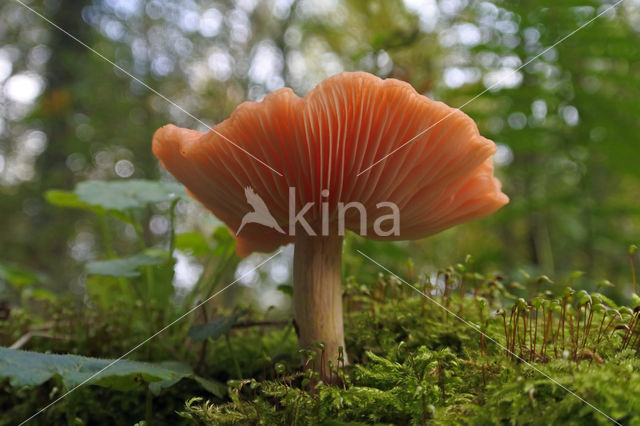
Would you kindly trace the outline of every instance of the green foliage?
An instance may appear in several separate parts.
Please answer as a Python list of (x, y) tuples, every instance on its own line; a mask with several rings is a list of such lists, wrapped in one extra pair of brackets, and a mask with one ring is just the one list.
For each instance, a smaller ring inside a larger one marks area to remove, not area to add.
[[(640, 340), (640, 327), (634, 328), (638, 313), (614, 314), (626, 310), (618, 306), (608, 308), (594, 307), (592, 316), (586, 306), (597, 301), (614, 303), (599, 293), (571, 293), (555, 286), (568, 303), (564, 311), (553, 310), (553, 331), (559, 336), (560, 319), (564, 318), (566, 341), (555, 341), (550, 333), (542, 339), (542, 319), (535, 349), (528, 348), (531, 329), (536, 308), (554, 306), (552, 294), (546, 291), (528, 300), (511, 295), (501, 283), (505, 277), (464, 273), (465, 265), (444, 269), (446, 288), (437, 289), (428, 278), (417, 285), (433, 295), (438, 303), (451, 309), (470, 323), (477, 323), (487, 337), (448, 314), (394, 278), (381, 277), (372, 285), (348, 284), (346, 296), (346, 339), (353, 365), (345, 368), (328, 365), (337, 383), (330, 385), (317, 381), (317, 375), (306, 365), (294, 370), (279, 362), (274, 365), (275, 378), (261, 381), (258, 377), (228, 381), (230, 402), (220, 404), (197, 397), (187, 400), (182, 416), (209, 424), (245, 424), (250, 423), (307, 425), (324, 424), (610, 424), (609, 416), (624, 424), (640, 422), (640, 411), (636, 403), (640, 395), (640, 361), (635, 350), (624, 349), (629, 339)], [(578, 305), (582, 307), (581, 323), (626, 323), (630, 325), (628, 335), (617, 332), (614, 326), (577, 330)], [(480, 277), (472, 292), (460, 297), (458, 291), (465, 277)], [(504, 310), (521, 314), (517, 322), (512, 318), (503, 329)], [(557, 344), (557, 355), (542, 351), (542, 340), (552, 347)], [(570, 390), (603, 412), (598, 411), (566, 390)], [(510, 345), (509, 340), (514, 330), (518, 345)], [(554, 285), (550, 279), (537, 279), (541, 284)], [(622, 379), (629, 387), (614, 386)]]
[(76, 355), (67, 355), (47, 354), (11, 349), (0, 347), (0, 379), (9, 379), (9, 383), (15, 387), (32, 387), (41, 385), (51, 379), (59, 379), (64, 387), (68, 390), (80, 385), (95, 385), (105, 387), (119, 391), (129, 391), (147, 382), (152, 393), (157, 394), (162, 390), (169, 387), (184, 378), (191, 378), (220, 398), (223, 394), (223, 388), (219, 383), (196, 376), (188, 365), (175, 362), (167, 362), (155, 364), (134, 361), (90, 358)]
[[(364, 71), (408, 81), (418, 92), (460, 107), (477, 121), (481, 133), (502, 145), (496, 170), (513, 202), (494, 217), (447, 232), (430, 240), (396, 246), (371, 244), (377, 253), (405, 264), (407, 257), (444, 265), (474, 250), (479, 267), (498, 267), (508, 272), (524, 264), (531, 270), (564, 273), (573, 268), (584, 269), (594, 281), (581, 283), (592, 288), (603, 275), (620, 284), (616, 298), (626, 297), (624, 288), (629, 278), (620, 245), (629, 246), (640, 238), (638, 199), (638, 145), (629, 140), (637, 131), (639, 77), (629, 70), (637, 69), (638, 9), (625, 2), (591, 22), (610, 3), (598, 0), (519, 2), (468, 1), (434, 6), (439, 12), (399, 0), (334, 2), (330, 5), (297, 1), (275, 6), (272, 1), (256, 2), (246, 9), (229, 2), (171, 0), (166, 8), (142, 7), (123, 10), (109, 2), (77, 2), (63, 7), (57, 2), (34, 2), (35, 9), (108, 57), (193, 114), (184, 115), (79, 44), (17, 3), (5, 2), (0, 9), (6, 29), (0, 36), (6, 48), (3, 85), (17, 77), (32, 76), (44, 93), (26, 105), (8, 97), (0, 137), (0, 189), (2, 262), (41, 272), (59, 292), (84, 272), (73, 259), (60, 257), (79, 234), (93, 234), (96, 258), (108, 257), (98, 230), (85, 229), (84, 215), (51, 208), (42, 202), (42, 194), (58, 205), (99, 212), (106, 202), (112, 216), (140, 224), (139, 230), (149, 238), (151, 212), (135, 212), (143, 218), (132, 219), (120, 209), (140, 210), (139, 195), (161, 194), (166, 190), (133, 183), (159, 177), (159, 167), (149, 148), (154, 130), (170, 121), (193, 129), (195, 116), (210, 124), (225, 119), (241, 101), (258, 99), (278, 86), (290, 86), (301, 96), (323, 78), (339, 70)], [(196, 19), (235, 15), (247, 27), (241, 41), (231, 25), (220, 25), (215, 43)], [(192, 70), (206, 67), (207, 59), (219, 53), (230, 66), (195, 79)], [(266, 46), (277, 66), (269, 67), (269, 76), (246, 72), (256, 67)], [(118, 182), (82, 184), (82, 179), (119, 179), (130, 174), (135, 180), (120, 188)], [(33, 134), (46, 138), (41, 150), (30, 148)], [(475, 99), (498, 78), (505, 78), (509, 84), (500, 84)], [(120, 161), (134, 166), (127, 174), (115, 169)], [(104, 22), (111, 22), (118, 36), (105, 34)], [(76, 187), (82, 197), (54, 189)], [(150, 40), (147, 36), (158, 25), (166, 29)], [(133, 243), (118, 241), (129, 254)], [(190, 18), (176, 20), (174, 9)], [(400, 260), (395, 251), (412, 252)], [(512, 71), (530, 60), (530, 64), (518, 71)], [(166, 209), (155, 214), (170, 216)], [(355, 273), (348, 262), (347, 274)]]
[(145, 207), (149, 204), (164, 202), (172, 202), (184, 195), (184, 188), (179, 184), (171, 182), (148, 181), (136, 179), (131, 180), (107, 182), (103, 181), (87, 181), (79, 183), (74, 191), (79, 200), (93, 206), (99, 206), (107, 210), (113, 210), (123, 212), (133, 209), (140, 209)]
[(124, 258), (90, 262), (86, 264), (86, 269), (87, 273), (95, 275), (102, 275), (116, 277), (137, 277), (141, 275), (139, 269), (141, 266), (149, 266), (161, 264), (167, 261), (168, 253), (161, 251), (155, 251), (151, 252), (141, 253)]
[(41, 281), (43, 278), (32, 272), (19, 267), (11, 266), (0, 263), (0, 280), (2, 280), (13, 286), (18, 288), (35, 284)]
[(238, 319), (246, 315), (248, 311), (246, 310), (242, 310), (231, 316), (223, 316), (218, 318), (213, 321), (204, 324), (200, 324), (192, 326), (189, 331), (189, 336), (193, 342), (203, 341), (208, 338), (215, 340), (224, 334), (227, 334), (238, 321)]
[[(312, 350), (301, 364), (291, 321), (273, 322), (257, 316), (252, 310), (242, 308), (233, 313), (208, 314), (200, 323), (172, 327), (156, 342), (149, 342), (150, 350), (137, 356), (154, 362), (122, 360), (91, 381), (94, 386), (77, 389), (83, 399), (69, 397), (44, 416), (49, 420), (75, 415), (80, 423), (96, 419), (92, 413), (106, 413), (95, 405), (99, 394), (108, 406), (123, 406), (125, 397), (132, 404), (127, 422), (177, 417), (206, 424), (497, 424), (606, 424), (610, 420), (565, 390), (569, 389), (624, 425), (639, 422), (640, 375), (640, 311), (616, 304), (607, 295), (564, 287), (576, 279), (575, 275), (559, 281), (523, 273), (528, 286), (516, 285), (503, 275), (474, 272), (475, 264), (470, 260), (417, 279), (413, 285), (434, 300), (430, 301), (396, 278), (381, 275), (373, 282), (361, 283), (349, 278), (345, 285), (345, 335), (351, 366), (327, 364), (332, 384), (319, 382)], [(11, 415), (23, 419), (43, 404), (45, 392), (54, 392), (57, 382), (66, 390), (108, 365), (112, 360), (5, 350), (0, 351), (0, 373), (14, 389), (0, 404), (12, 404)], [(56, 333), (72, 333), (76, 343), (39, 346), (62, 352), (77, 345), (97, 350), (96, 341), (105, 341), (99, 330), (108, 330), (111, 342), (98, 351), (125, 351), (149, 334), (144, 325), (124, 318), (132, 315), (115, 303), (110, 309), (111, 315), (90, 319), (88, 327), (68, 312), (55, 314)], [(14, 335), (24, 324), (17, 313), (12, 323), (3, 323), (2, 333)], [(153, 409), (150, 415), (139, 395), (149, 392)], [(465, 324), (443, 310), (442, 306), (465, 319)], [(628, 387), (611, 386), (622, 378)], [(26, 397), (20, 389), (33, 389)], [(117, 282), (119, 278), (95, 276)]]
[[(242, 100), (255, 100), (284, 83), (301, 95), (335, 70), (361, 70), (409, 81), (419, 92), (457, 107), (484, 91), (502, 73), (512, 73), (516, 83), (493, 88), (463, 108), (477, 121), (481, 133), (502, 145), (496, 171), (513, 202), (493, 217), (452, 229), (423, 242), (389, 244), (348, 236), (344, 256), (348, 351), (354, 365), (345, 369), (338, 387), (315, 383), (299, 363), (294, 328), (285, 316), (280, 330), (249, 308), (243, 323), (222, 307), (247, 300), (240, 289), (232, 289), (130, 356), (135, 360), (156, 363), (170, 358), (190, 366), (201, 375), (223, 383), (232, 378), (230, 396), (206, 402), (200, 385), (188, 380), (177, 383), (148, 405), (146, 391), (118, 392), (95, 386), (79, 390), (43, 417), (43, 422), (130, 424), (146, 417), (148, 424), (174, 421), (184, 399), (192, 398), (184, 415), (242, 423), (249, 419), (297, 422), (404, 422), (444, 424), (547, 423), (591, 424), (606, 419), (521, 363), (516, 356), (531, 362), (624, 423), (638, 423), (636, 381), (639, 336), (636, 268), (640, 221), (636, 135), (639, 129), (638, 8), (625, 1), (517, 72), (512, 71), (600, 13), (608, 2), (597, 0), (518, 2), (437, 2), (437, 14), (411, 7), (414, 2), (352, 0), (325, 7), (321, 2), (294, 2), (284, 9), (267, 0), (245, 8), (230, 2), (176, 1), (165, 7), (118, 8), (114, 2), (32, 2), (39, 12), (136, 75), (207, 123), (222, 121)], [(239, 260), (234, 254), (233, 238), (225, 227), (209, 228), (194, 214), (175, 224), (176, 200), (185, 196), (175, 184), (140, 180), (160, 175), (149, 146), (153, 131), (167, 122), (193, 128), (193, 122), (14, 1), (0, 4), (3, 69), (9, 70), (3, 81), (7, 112), (0, 121), (0, 248), (0, 345), (22, 342), (32, 350), (115, 358), (201, 302), (232, 279)], [(1, 423), (23, 419), (59, 395), (62, 389), (51, 381), (31, 389), (15, 389), (4, 383), (0, 399)], [(511, 355), (391, 278), (377, 277), (379, 270), (353, 250), (364, 250), (510, 349)], [(204, 270), (193, 288), (179, 289), (173, 286), (175, 250), (188, 254)], [(12, 78), (28, 76), (45, 90), (33, 103), (14, 102), (9, 95)], [(213, 319), (226, 318), (225, 339), (190, 341), (188, 331)], [(219, 14), (244, 24), (240, 32), (225, 19), (214, 39), (184, 22)], [(258, 80), (246, 70), (254, 67), (268, 50), (276, 64), (272, 76)], [(224, 55), (230, 72), (200, 73), (207, 59)], [(435, 390), (437, 370), (421, 370), (443, 354), (444, 396)], [(471, 250), (474, 258), (438, 273), (435, 281), (419, 274), (461, 258)], [(123, 181), (116, 165), (123, 160), (135, 165), (131, 181)], [(171, 224), (158, 236), (150, 226), (155, 218)], [(501, 269), (514, 280), (480, 274), (480, 270)], [(411, 394), (403, 394), (399, 383), (409, 383)], [(88, 178), (117, 180), (80, 182)]]
[[(81, 387), (42, 415), (47, 423), (80, 422), (100, 418), (111, 424), (134, 423), (144, 417), (149, 424), (160, 418), (175, 417), (175, 410), (182, 404), (182, 394), (224, 397), (225, 389), (221, 384), (231, 377), (221, 372), (230, 365), (244, 367), (249, 363), (237, 359), (229, 343), (221, 349), (207, 349), (206, 344), (195, 353), (192, 349), (193, 343), (185, 344), (191, 326), (217, 314), (217, 309), (201, 307), (198, 314), (182, 319), (183, 314), (208, 297), (221, 283), (230, 281), (238, 261), (234, 251), (234, 241), (226, 229), (216, 229), (209, 238), (178, 237), (180, 248), (176, 247), (174, 212), (183, 190), (181, 186), (171, 183), (132, 180), (115, 182), (91, 181), (79, 184), (73, 192), (52, 190), (47, 193), (47, 199), (56, 206), (73, 208), (92, 213), (97, 232), (101, 236), (106, 259), (85, 262), (86, 276), (82, 283), (87, 303), (79, 304), (68, 295), (60, 297), (46, 288), (41, 275), (12, 266), (0, 264), (0, 283), (9, 283), (8, 289), (22, 304), (15, 308), (0, 304), (0, 345), (22, 347), (55, 354), (2, 349), (0, 358), (0, 385), (13, 390), (0, 399), (0, 410), (5, 411), (10, 422), (25, 418), (113, 362), (111, 366), (87, 383), (99, 386)], [(208, 263), (199, 280), (189, 291), (178, 294), (174, 286), (175, 250), (209, 258)], [(151, 240), (145, 233), (142, 222), (147, 214), (156, 210), (169, 215), (169, 228), (162, 239)], [(135, 245), (123, 245), (111, 235), (129, 226)], [(124, 360), (116, 362), (112, 359), (128, 352), (166, 326), (161, 338), (147, 342)], [(229, 356), (210, 359), (214, 351), (224, 351)], [(224, 325), (227, 335), (239, 316), (234, 321)], [(163, 407), (153, 411), (154, 400)], [(243, 350), (243, 354), (264, 355)], [(275, 343), (267, 343), (265, 347), (276, 347)], [(75, 354), (95, 356), (90, 358)]]
[(130, 211), (146, 208), (150, 205), (165, 202), (175, 202), (184, 196), (184, 189), (181, 185), (171, 182), (152, 181), (148, 180), (133, 179), (125, 181), (88, 181), (80, 182), (73, 191), (50, 190), (45, 193), (45, 197), (48, 202), (55, 206), (79, 209), (89, 211), (100, 215), (107, 214), (125, 222), (134, 223), (130, 215)]
[[(345, 260), (345, 333), (351, 366), (327, 365), (333, 384), (317, 381), (315, 352), (302, 352), (306, 359), (301, 365), (291, 320), (273, 321), (254, 319), (254, 310), (240, 306), (230, 314), (201, 307), (201, 317), (174, 326), (130, 360), (118, 361), (87, 383), (95, 386), (78, 391), (85, 399), (68, 397), (61, 409), (53, 408), (46, 418), (87, 421), (93, 417), (77, 414), (85, 407), (93, 407), (97, 387), (137, 398), (148, 394), (127, 419), (153, 421), (153, 399), (163, 399), (165, 406), (184, 417), (210, 424), (396, 424), (505, 423), (542, 424), (546, 422), (581, 423), (603, 422), (607, 419), (561, 387), (570, 388), (614, 418), (628, 422), (640, 421), (640, 414), (631, 408), (639, 389), (631, 388), (625, 393), (607, 391), (608, 381), (620, 376), (634, 381), (640, 347), (640, 311), (619, 305), (603, 293), (572, 289), (586, 276), (583, 271), (570, 272), (563, 281), (520, 270), (524, 285), (499, 274), (485, 275), (477, 271), (476, 256), (431, 275), (419, 275), (419, 268), (401, 245), (385, 253), (382, 262), (406, 266), (406, 274), (420, 291), (437, 301), (436, 305), (396, 278), (384, 276), (353, 254), (357, 248), (373, 253), (378, 244), (353, 236), (348, 238)], [(71, 389), (113, 362), (108, 358), (122, 354), (214, 292), (221, 282), (230, 280), (237, 264), (232, 235), (222, 226), (210, 238), (194, 233), (174, 235), (172, 223), (163, 245), (148, 245), (141, 231), (139, 212), (166, 203), (173, 218), (175, 187), (134, 181), (128, 182), (79, 184), (75, 192), (49, 192), (49, 199), (57, 205), (82, 209), (97, 214), (108, 258), (85, 264), (87, 293), (97, 316), (61, 309), (65, 302), (36, 287), (38, 276), (14, 267), (0, 270), (17, 291), (49, 307), (54, 322), (45, 338), (62, 338), (54, 344), (35, 344), (36, 349), (96, 354), (101, 359), (3, 349), (0, 353), (0, 374), (14, 389)], [(177, 295), (173, 285), (174, 249), (210, 259), (200, 279), (187, 294)], [(139, 243), (137, 253), (119, 256), (107, 237), (117, 222), (133, 226)], [(4, 333), (12, 338), (38, 336), (36, 317), (12, 312), (14, 322), (2, 324)], [(42, 391), (26, 398), (18, 391), (9, 397), (16, 416), (26, 417)], [(597, 289), (609, 293), (616, 288), (607, 280), (600, 280)], [(124, 398), (108, 393), (109, 405), (124, 405)], [(466, 324), (451, 316), (442, 307), (465, 318)], [(289, 296), (292, 288), (285, 284), (278, 288)], [(148, 190), (143, 197), (135, 191)]]
[[(640, 420), (640, 412), (637, 402), (640, 397), (639, 375), (640, 361), (626, 352), (603, 365), (597, 365), (587, 362), (574, 364), (570, 361), (558, 360), (551, 362), (544, 370), (554, 381), (542, 377), (538, 373), (522, 370), (503, 370), (498, 381), (487, 386), (486, 401), (482, 406), (474, 407), (470, 423), (480, 424), (487, 423), (503, 423), (540, 425), (557, 424), (578, 425), (589, 424), (610, 425), (611, 421), (593, 408), (569, 393), (563, 387), (570, 389), (591, 404), (623, 424), (637, 424)], [(623, 382), (624, 386), (615, 385)]]
[(55, 206), (81, 209), (94, 212), (95, 213), (104, 213), (104, 209), (100, 206), (96, 205), (92, 205), (80, 199), (75, 192), (59, 190), (50, 190), (45, 193), (45, 199), (51, 204)]
[(175, 236), (175, 248), (191, 254), (192, 255), (198, 257), (207, 254), (211, 248), (206, 239), (202, 234), (195, 232), (189, 232), (185, 233), (179, 234)]

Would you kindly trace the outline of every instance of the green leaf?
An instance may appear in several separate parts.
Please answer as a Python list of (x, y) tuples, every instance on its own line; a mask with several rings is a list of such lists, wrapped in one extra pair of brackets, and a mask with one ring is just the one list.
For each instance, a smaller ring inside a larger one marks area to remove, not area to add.
[(86, 280), (85, 285), (87, 293), (92, 304), (98, 306), (106, 311), (133, 305), (140, 296), (136, 294), (132, 285), (128, 282), (117, 277), (98, 275), (89, 275)]
[(145, 266), (163, 264), (168, 258), (168, 253), (164, 251), (147, 251), (130, 257), (90, 262), (85, 267), (87, 273), (97, 275), (103, 275), (117, 277), (136, 277), (140, 275), (138, 268)]
[(598, 287), (615, 287), (613, 283), (612, 283), (608, 280), (601, 280), (603, 281), (599, 281), (597, 284)]
[(527, 288), (518, 282), (514, 281), (509, 283), (509, 288), (516, 290), (523, 290)]
[(248, 310), (242, 310), (231, 316), (226, 316), (220, 317), (213, 321), (203, 324), (192, 326), (189, 331), (189, 335), (192, 341), (196, 342), (211, 338), (214, 340), (218, 338), (224, 334), (228, 333), (233, 325), (236, 324), (239, 318), (247, 314)]
[(74, 191), (77, 195), (79, 200), (93, 206), (99, 206), (108, 210), (114, 210), (122, 212), (132, 209), (142, 208), (149, 204), (176, 200), (184, 195), (184, 188), (178, 183), (144, 180), (128, 180), (126, 181), (87, 181), (79, 183)]
[(48, 354), (4, 348), (0, 346), (0, 378), (7, 378), (12, 386), (17, 387), (30, 386), (38, 386), (53, 378), (59, 378), (67, 390), (82, 384), (96, 385), (120, 391), (127, 391), (138, 387), (141, 382), (149, 383), (151, 391), (156, 394), (184, 378), (190, 378), (201, 384), (206, 383), (205, 389), (220, 397), (224, 394), (222, 384), (196, 376), (188, 365), (175, 362), (169, 362), (157, 364), (126, 360), (99, 359), (73, 355)]
[(93, 206), (89, 205), (89, 204), (78, 199), (78, 196), (74, 193), (69, 191), (57, 190), (50, 190), (45, 192), (45, 199), (51, 204), (55, 206), (64, 207), (78, 208), (90, 210), (93, 210)]
[(276, 289), (283, 293), (283, 294), (293, 297), (293, 286), (285, 284), (280, 284), (282, 285), (278, 285)]
[(200, 384), (205, 389), (211, 393), (221, 398), (225, 395), (227, 388), (223, 383), (194, 375), (193, 371), (190, 366), (184, 363), (176, 361), (166, 361), (154, 364), (182, 374), (182, 376), (172, 379), (153, 382), (149, 384), (149, 388), (154, 395), (158, 395), (161, 391), (170, 387), (179, 382), (182, 378), (187, 377), (191, 378)]
[(56, 294), (46, 289), (42, 288), (28, 288), (24, 290), (23, 295), (26, 298), (38, 301), (45, 301), (51, 303), (55, 302), (59, 298)]
[(554, 284), (554, 282), (546, 275), (542, 275), (537, 278), (536, 282), (539, 284), (543, 283)]
[(55, 206), (62, 207), (79, 209), (92, 212), (99, 215), (107, 214), (128, 223), (132, 223), (131, 219), (126, 215), (121, 212), (113, 210), (108, 210), (98, 205), (92, 205), (79, 199), (77, 194), (73, 192), (60, 190), (50, 190), (45, 193), (45, 199), (51, 204)]
[(575, 271), (570, 274), (570, 280), (574, 280), (581, 277), (585, 275), (585, 272), (583, 271), (581, 271), (577, 270), (579, 271)]
[(201, 256), (206, 254), (211, 250), (205, 238), (200, 233), (194, 232), (190, 232), (186, 233), (179, 234), (175, 236), (175, 248), (182, 251), (187, 252), (194, 256)]
[(17, 288), (32, 285), (42, 281), (42, 277), (29, 271), (28, 270), (0, 263), (0, 280), (4, 281)]
[(222, 399), (227, 391), (227, 387), (222, 383), (218, 381), (201, 377), (202, 376), (196, 376), (194, 375), (193, 379), (197, 382), (206, 390)]
[(170, 300), (174, 293), (175, 289), (173, 283), (175, 268), (175, 258), (170, 258), (167, 251), (155, 249), (147, 250), (144, 253), (151, 255), (156, 255), (163, 258), (164, 262), (156, 266), (152, 266), (153, 272), (153, 281), (150, 289), (148, 283), (145, 286), (146, 290), (145, 297), (156, 300), (161, 306), (169, 306)]
[(601, 299), (604, 304), (611, 308), (616, 309), (618, 308), (617, 304), (612, 300), (601, 293), (592, 293), (592, 296)]
[(230, 232), (227, 226), (222, 225), (216, 228), (213, 233), (213, 238), (215, 242), (214, 254), (217, 256), (224, 256), (228, 251), (232, 250), (235, 246), (235, 239)]

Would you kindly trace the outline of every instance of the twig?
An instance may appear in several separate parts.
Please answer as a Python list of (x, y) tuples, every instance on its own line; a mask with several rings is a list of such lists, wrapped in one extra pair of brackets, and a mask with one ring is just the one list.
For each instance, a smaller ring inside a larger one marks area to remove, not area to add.
[(65, 340), (72, 340), (72, 336), (61, 334), (54, 334), (35, 331), (29, 331), (10, 346), (9, 349), (19, 349), (23, 347), (27, 343), (31, 340), (32, 337), (41, 337), (54, 339)]
[(231, 328), (246, 328), (258, 326), (286, 326), (292, 322), (289, 320), (269, 320), (267, 321), (247, 321), (235, 323)]

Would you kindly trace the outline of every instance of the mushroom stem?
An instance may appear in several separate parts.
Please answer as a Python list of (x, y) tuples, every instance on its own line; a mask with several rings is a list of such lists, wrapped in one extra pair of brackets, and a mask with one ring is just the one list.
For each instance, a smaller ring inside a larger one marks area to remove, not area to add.
[[(293, 269), (294, 289), (293, 294), (295, 319), (298, 329), (298, 337), (301, 348), (315, 350), (317, 354), (315, 368), (325, 382), (331, 381), (331, 373), (326, 364), (331, 360), (334, 366), (338, 366), (339, 346), (343, 348), (344, 363), (348, 363), (345, 347), (343, 327), (342, 292), (342, 247), (343, 237), (338, 235), (322, 236), (309, 236), (303, 231), (297, 231), (295, 238), (294, 265)], [(313, 345), (317, 343), (324, 343), (323, 351)]]

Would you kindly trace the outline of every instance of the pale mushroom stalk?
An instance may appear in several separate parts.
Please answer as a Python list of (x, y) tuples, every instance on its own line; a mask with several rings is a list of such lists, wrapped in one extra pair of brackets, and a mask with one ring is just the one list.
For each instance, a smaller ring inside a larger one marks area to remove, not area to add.
[[(339, 355), (339, 347), (345, 348), (343, 325), (342, 296), (342, 249), (343, 237), (338, 235), (318, 236), (310, 236), (303, 232), (296, 232), (295, 240), (293, 274), (294, 288), (293, 295), (295, 320), (297, 328), (300, 346), (306, 349), (312, 349), (316, 351), (316, 363), (318, 371), (328, 379), (331, 373), (325, 368), (329, 360), (336, 366)], [(314, 344), (323, 342), (324, 350), (319, 350)], [(349, 363), (345, 350), (343, 354), (345, 364)]]

